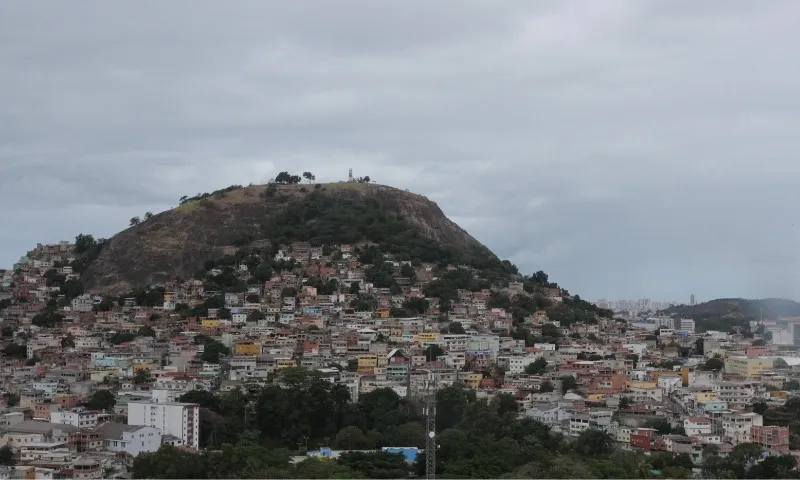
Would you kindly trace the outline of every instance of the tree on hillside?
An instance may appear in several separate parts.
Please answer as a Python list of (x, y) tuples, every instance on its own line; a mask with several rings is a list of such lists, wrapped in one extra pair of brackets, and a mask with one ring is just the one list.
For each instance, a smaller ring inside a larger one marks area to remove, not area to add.
[(86, 407), (92, 410), (97, 410), (106, 411), (110, 410), (115, 406), (116, 400), (115, 395), (108, 390), (102, 389), (94, 392), (89, 400), (86, 404)]
[(365, 177), (360, 177), (355, 180), (359, 183), (370, 183), (371, 180), (369, 176), (363, 176)]
[(577, 386), (577, 382), (575, 378), (571, 375), (566, 375), (561, 377), (561, 386), (562, 394), (566, 394), (570, 390), (574, 390)]
[(75, 251), (79, 255), (88, 251), (97, 245), (97, 242), (92, 235), (88, 234), (80, 234), (76, 236), (74, 247)]
[(10, 447), (6, 445), (7, 446), (0, 447), (0, 465), (7, 466), (12, 466), (16, 465), (16, 458), (13, 451)]
[(310, 183), (314, 181), (316, 177), (310, 172), (307, 171), (302, 174), (303, 178), (304, 178)]
[(152, 377), (150, 369), (145, 368), (139, 369), (135, 372), (133, 379), (134, 384), (139, 385), (150, 383), (152, 381)]
[(439, 345), (435, 344), (431, 344), (431, 345), (424, 349), (423, 351), (425, 355), (426, 360), (431, 361), (435, 361), (439, 357), (445, 355), (444, 351)]
[(278, 173), (275, 179), (275, 184), (297, 184), (301, 182), (301, 177), (294, 175), (292, 175), (285, 171)]
[(147, 220), (151, 219), (153, 217), (153, 213), (151, 212), (146, 212), (144, 216), (144, 219)]
[(525, 373), (533, 375), (540, 375), (544, 373), (548, 364), (544, 358), (540, 357), (533, 362), (529, 364), (525, 367)]
[(138, 225), (141, 221), (139, 217), (137, 216), (130, 218), (130, 227)]

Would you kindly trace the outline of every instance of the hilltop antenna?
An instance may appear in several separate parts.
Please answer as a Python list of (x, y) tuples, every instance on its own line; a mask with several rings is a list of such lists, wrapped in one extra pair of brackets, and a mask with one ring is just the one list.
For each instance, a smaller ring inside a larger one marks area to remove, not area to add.
[(353, 173), (352, 168), (349, 168), (348, 179), (348, 181), (352, 182), (353, 180)]
[(426, 422), (426, 446), (425, 450), (426, 462), (426, 479), (435, 480), (436, 474), (436, 458), (437, 442), (435, 430), (436, 430), (436, 402), (437, 382), (436, 373), (429, 371), (425, 387), (426, 395), (426, 404), (425, 408)]

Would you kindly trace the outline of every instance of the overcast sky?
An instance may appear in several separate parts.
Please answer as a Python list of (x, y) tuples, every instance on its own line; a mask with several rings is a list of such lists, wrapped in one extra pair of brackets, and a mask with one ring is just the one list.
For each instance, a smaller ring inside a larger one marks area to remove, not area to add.
[(798, 187), (800, 183), (800, 62), (798, 58), (800, 1), (590, 0), (583, 1), (369, 0), (263, 1), (212, 0), (62, 1), (2, 0), (0, 14), (0, 265), (9, 266), (36, 242), (54, 242), (84, 232), (106, 237), (126, 227), (129, 217), (171, 208), (179, 197), (235, 184), (262, 183), (282, 170), (311, 171), (322, 181), (345, 180), (348, 168), (383, 183), (425, 194), (483, 243), (527, 273), (542, 269), (570, 291), (588, 298), (647, 298), (686, 301), (692, 291), (701, 300), (723, 296), (783, 296), (800, 299)]

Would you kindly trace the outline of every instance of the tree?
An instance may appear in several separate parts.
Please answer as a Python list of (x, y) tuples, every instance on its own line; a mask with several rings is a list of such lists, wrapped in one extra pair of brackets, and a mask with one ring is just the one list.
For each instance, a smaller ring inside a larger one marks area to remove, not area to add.
[(316, 177), (310, 172), (305, 172), (302, 174), (303, 178), (304, 178), (310, 183), (314, 181)]
[(6, 446), (0, 447), (0, 465), (7, 466), (12, 466), (16, 465), (16, 458), (12, 449), (8, 445), (4, 445)]
[(138, 369), (135, 373), (133, 379), (134, 384), (138, 385), (149, 384), (152, 380), (152, 376), (150, 370), (146, 368)]
[(348, 426), (341, 430), (336, 436), (334, 443), (336, 448), (347, 450), (357, 450), (369, 448), (366, 444), (366, 438), (363, 432), (360, 428), (353, 426)]
[(12, 342), (7, 345), (3, 351), (3, 354), (7, 357), (21, 359), (27, 358), (27, 346), (18, 344)]
[(153, 337), (157, 336), (155, 331), (152, 327), (148, 326), (142, 326), (144, 327), (140, 327), (137, 333), (137, 336)]
[(275, 184), (299, 184), (301, 180), (300, 176), (292, 175), (285, 171), (278, 173), (275, 179)]
[(448, 332), (451, 334), (458, 334), (462, 335), (467, 333), (460, 322), (450, 322), (448, 326)]
[(153, 217), (153, 213), (151, 212), (146, 212), (144, 216), (144, 219), (147, 220), (151, 219)]
[(86, 407), (92, 410), (110, 411), (116, 405), (116, 398), (114, 394), (108, 390), (102, 389), (94, 392), (86, 405)]
[(212, 339), (208, 339), (203, 342), (204, 348), (203, 352), (200, 357), (201, 360), (208, 363), (220, 363), (220, 358), (230, 353), (230, 349), (220, 342)]
[(631, 400), (627, 397), (621, 397), (619, 401), (618, 408), (620, 410), (624, 410), (628, 409), (631, 405), (632, 404)]
[(427, 361), (433, 361), (437, 360), (439, 356), (444, 356), (445, 354), (444, 350), (437, 344), (432, 344), (423, 350), (423, 352)]
[(614, 449), (614, 441), (605, 431), (591, 428), (582, 432), (576, 440), (573, 447), (576, 452), (588, 456), (601, 456), (610, 455)]
[(87, 252), (96, 246), (97, 242), (92, 235), (88, 234), (78, 234), (75, 240), (74, 247), (75, 253), (80, 255)]
[(705, 363), (702, 368), (704, 370), (718, 371), (724, 369), (724, 361), (716, 354), (713, 358), (708, 359)]
[(569, 390), (573, 390), (577, 387), (577, 383), (576, 378), (570, 375), (560, 377), (561, 382), (561, 386), (562, 394), (566, 394)]
[(546, 370), (548, 363), (543, 357), (539, 357), (533, 362), (529, 364), (525, 368), (525, 373), (532, 375), (539, 375), (543, 374)]
[(137, 216), (130, 218), (130, 226), (132, 227), (138, 225), (141, 221), (139, 217)]
[(794, 379), (785, 383), (785, 388), (788, 390), (792, 391), (796, 391), (800, 390), (800, 381)]

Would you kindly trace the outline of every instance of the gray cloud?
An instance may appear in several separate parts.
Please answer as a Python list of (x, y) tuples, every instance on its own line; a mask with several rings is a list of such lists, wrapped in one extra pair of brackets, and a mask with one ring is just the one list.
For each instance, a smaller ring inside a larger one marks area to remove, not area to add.
[(800, 98), (795, 91), (800, 69), (791, 48), (800, 41), (794, 22), (800, 10), (797, 2), (608, 0), (604, 1), (437, 1), (372, 2), (361, 0), (286, 2), (186, 0), (127, 3), (81, 0), (71, 2), (10, 0), (0, 3), (0, 219), (0, 260), (7, 265), (36, 241), (54, 241), (88, 231), (104, 237), (124, 228), (129, 217), (171, 207), (179, 197), (238, 183), (262, 182), (284, 169), (314, 171), (320, 180), (341, 180), (348, 171), (430, 196), (454, 219), (503, 257), (508, 257), (528, 273), (543, 268), (556, 280), (585, 297), (640, 297), (683, 299), (692, 290), (698, 297), (783, 295), (798, 298), (798, 227), (791, 210), (800, 178), (800, 162), (795, 161)]

